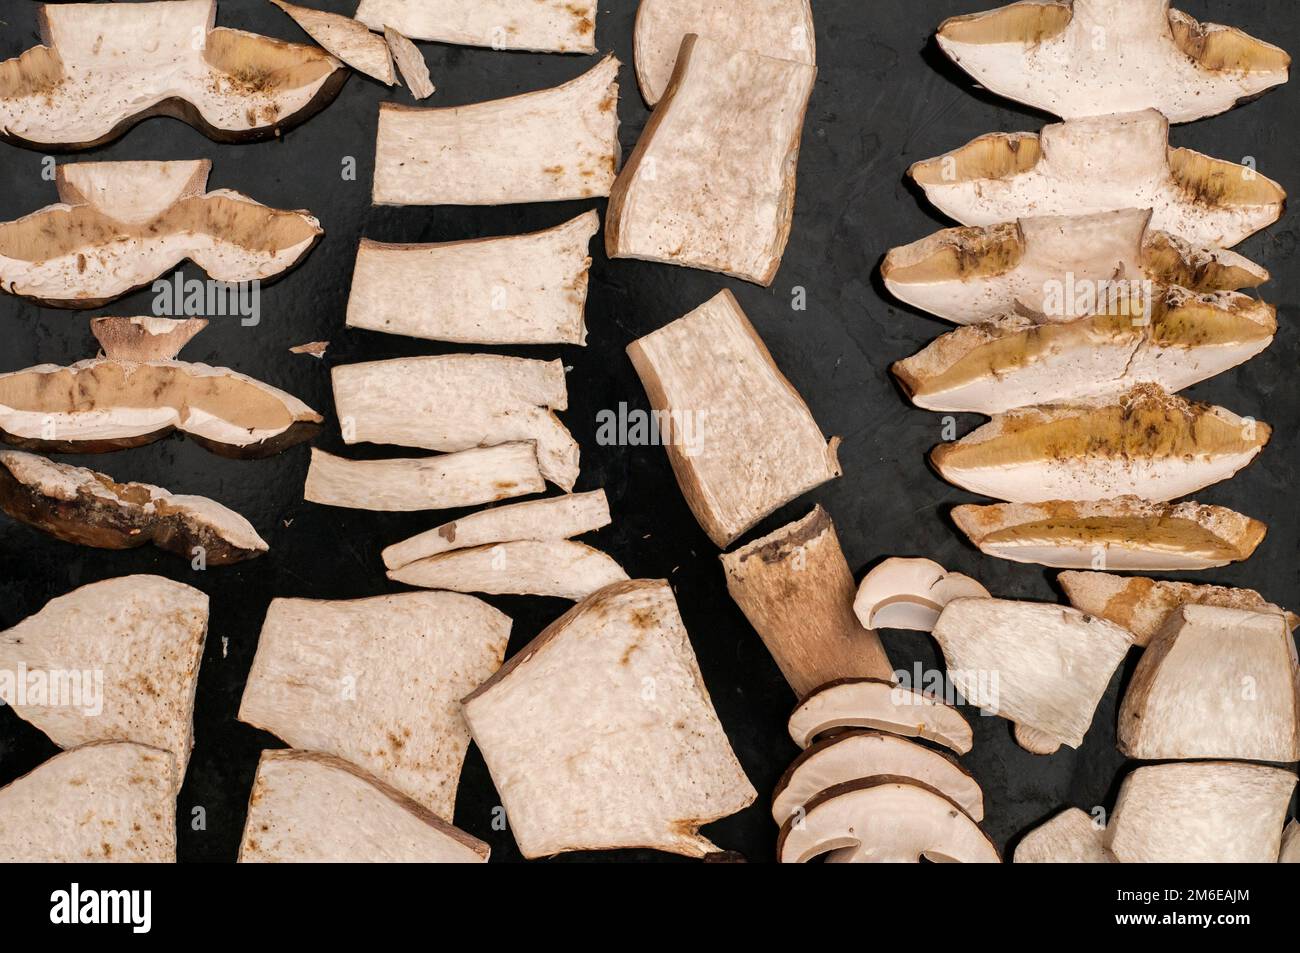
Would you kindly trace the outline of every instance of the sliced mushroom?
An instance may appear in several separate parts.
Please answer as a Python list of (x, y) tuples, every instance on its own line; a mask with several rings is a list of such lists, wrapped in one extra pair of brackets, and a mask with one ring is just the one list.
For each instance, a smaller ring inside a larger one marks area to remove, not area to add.
[(638, 580), (607, 586), (567, 612), (464, 700), (464, 714), (502, 800), (518, 847), (526, 859), (567, 851), (647, 847), (699, 858), (718, 849), (698, 833), (699, 826), (746, 808), (757, 796), (736, 758), (714, 710), (669, 585), (665, 581)]
[(774, 280), (788, 240), (795, 200), (797, 160), (805, 112), (817, 72), (814, 66), (744, 51), (690, 33), (682, 41), (671, 83), (645, 129), (630, 160), (614, 184), (606, 219), (606, 248), (610, 258), (635, 258), (719, 272), (767, 286)]
[(283, 0), (270, 1), (292, 18), (308, 35), (330, 53), (354, 69), (391, 86), (397, 82), (389, 47), (383, 38), (373, 33), (363, 24), (349, 17), (288, 3)]
[(617, 59), (610, 55), (585, 74), (558, 87), (487, 102), (448, 108), (413, 108), (384, 102), (380, 107), (373, 192), (375, 205), (497, 205), (568, 200), (609, 195), (619, 163)]
[(1089, 815), (1076, 808), (1068, 808), (1026, 834), (1014, 849), (1013, 863), (1114, 863), (1103, 844), (1103, 832)]
[(1233, 28), (1198, 21), (1170, 6), (1170, 0), (1067, 0), (1063, 2), (1020, 2), (987, 12), (947, 18), (938, 30), (939, 46), (981, 85), (1000, 95), (1069, 118), (1155, 107), (1175, 122), (1186, 122), (1225, 111), (1287, 81), (1290, 58), (1284, 51)]
[(595, 38), (596, 0), (477, 0), (473, 4), (459, 0), (360, 0), (355, 17), (376, 31), (391, 25), (407, 37), (462, 45), (542, 52), (596, 53)]
[(311, 356), (321, 360), (324, 357), (329, 347), (329, 341), (315, 341), (294, 346), (289, 349), (290, 353), (301, 355)]
[(789, 733), (798, 746), (806, 749), (823, 733), (845, 728), (868, 728), (908, 737), (917, 737), (944, 745), (960, 754), (968, 753), (974, 743), (969, 724), (958, 711), (935, 697), (882, 679), (848, 678), (832, 682), (814, 691), (804, 698), (789, 719)]
[(892, 557), (883, 561), (867, 574), (858, 588), (853, 608), (862, 625), (871, 629), (880, 628), (931, 631), (945, 605), (952, 599), (990, 597), (987, 589), (974, 579), (959, 573), (951, 573), (929, 559)]
[(190, 340), (208, 325), (207, 318), (173, 319), (154, 317), (101, 317), (90, 320), (91, 330), (101, 347), (104, 356), (111, 360), (143, 362), (173, 360)]
[(1284, 830), (1278, 862), (1283, 863), (1300, 863), (1300, 820), (1292, 819)]
[[(587, 247), (601, 225), (597, 212), (589, 211), (556, 228), (525, 235), (425, 245), (391, 245), (361, 239), (346, 313), (348, 326), (433, 340), (489, 344), (586, 343), (584, 313), (591, 260)], [(406, 288), (423, 289), (415, 301), (397, 291)]]
[(410, 585), (433, 589), (494, 594), (525, 594), (551, 596), (578, 601), (605, 587), (629, 578), (620, 565), (604, 552), (575, 541), (564, 540), (516, 540), (449, 552), (419, 560), (387, 573), (390, 579)]
[(385, 25), (383, 31), (385, 41), (403, 82), (407, 85), (415, 99), (422, 100), (433, 94), (437, 90), (431, 81), (428, 67), (423, 55), (417, 46), (399, 32)]

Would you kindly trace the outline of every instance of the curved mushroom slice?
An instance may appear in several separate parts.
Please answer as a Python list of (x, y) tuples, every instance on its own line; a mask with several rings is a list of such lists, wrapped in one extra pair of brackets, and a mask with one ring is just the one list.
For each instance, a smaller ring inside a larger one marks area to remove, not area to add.
[(1285, 618), (1279, 614), (1200, 605), (1185, 605), (1174, 612), (1154, 638), (1136, 668), (1120, 707), (1117, 740), (1122, 753), (1139, 760), (1188, 760), (1213, 758), (1281, 762), (1300, 762), (1300, 680), (1295, 645)]
[(170, 753), (138, 744), (123, 742), (90, 743), (59, 754), (0, 790), (0, 863), (176, 863), (175, 793), (177, 789), (175, 763)]
[(1075, 403), (1021, 408), (1003, 413), (957, 442), (941, 445), (932, 452), (931, 461), (944, 479), (973, 492), (1012, 502), (1045, 502), (1058, 499), (1093, 501), (1131, 495), (1158, 502), (1181, 497), (1231, 477), (1255, 458), (1272, 436), (1268, 425), (1240, 417), (1223, 408), (1188, 402), (1153, 385), (1140, 385), (1117, 399), (1101, 398)]
[(617, 59), (610, 55), (586, 73), (556, 88), (464, 106), (444, 108), (411, 108), (384, 102), (380, 107), (372, 201), (379, 205), (497, 205), (568, 200), (609, 195), (619, 163)]
[(403, 82), (407, 85), (415, 99), (422, 100), (433, 94), (437, 90), (431, 81), (428, 67), (423, 55), (415, 44), (402, 34), (385, 25), (383, 31), (385, 41)]
[(609, 585), (628, 580), (626, 572), (608, 555), (587, 545), (567, 540), (518, 540), (458, 550), (423, 559), (388, 572), (389, 579), (410, 585), (433, 589), (494, 594), (522, 594), (552, 596), (578, 601)]
[(289, 750), (264, 750), (254, 782), (238, 857), (238, 863), (485, 863), (489, 857), (489, 845), (444, 822), (411, 799), (345, 761), (326, 754)]
[(959, 573), (951, 573), (930, 559), (891, 557), (873, 568), (864, 578), (858, 589), (853, 605), (854, 611), (863, 625), (870, 629), (883, 628), (931, 632), (945, 605), (955, 598), (989, 598), (988, 590), (974, 579)]
[(1155, 504), (1134, 497), (1095, 502), (1052, 501), (1040, 504), (965, 505), (954, 508), (951, 518), (983, 553), (1016, 562), (1039, 564), (1056, 568), (1155, 571), (1197, 570), (1222, 566), (1249, 558), (1266, 535), (1266, 525), (1226, 508), (1193, 503)]
[(779, 863), (804, 863), (832, 851), (829, 861), (843, 863), (888, 863), (909, 862), (1000, 863), (996, 848), (975, 822), (953, 801), (930, 787), (901, 778), (877, 777), (840, 784), (825, 791), (806, 806), (806, 814), (787, 818), (776, 843)]
[[(558, 227), (526, 235), (424, 245), (392, 245), (361, 239), (347, 308), (347, 326), (450, 342), (493, 344), (532, 344), (555, 343), (586, 344), (584, 317), (590, 263), (588, 245), (600, 226), (599, 214), (592, 210)], [(421, 289), (414, 301), (400, 289)]]
[(1284, 830), (1278, 863), (1300, 863), (1300, 820), (1292, 819)]
[(1088, 814), (1076, 808), (1069, 808), (1032, 830), (1021, 839), (1014, 852), (1013, 863), (1114, 863), (1103, 844), (1103, 834)]
[(670, 85), (612, 190), (606, 220), (606, 248), (610, 258), (635, 258), (719, 272), (767, 286), (774, 280), (788, 240), (795, 200), (797, 160), (805, 113), (817, 71), (815, 66), (743, 51), (690, 34), (683, 39)]
[(105, 474), (51, 461), (37, 455), (0, 449), (0, 509), (17, 520), (67, 542), (105, 549), (131, 549), (150, 543), (163, 550), (191, 558), (200, 550), (207, 565), (226, 565), (259, 556), (270, 547), (241, 515), (205, 497), (172, 494), (163, 488), (139, 483), (117, 483)]
[(349, 17), (287, 3), (282, 0), (270, 1), (292, 18), (308, 35), (326, 50), (351, 67), (392, 87), (396, 82), (393, 61), (387, 44), (383, 38), (373, 33), (363, 24)]
[(92, 332), (101, 347), (104, 356), (111, 360), (140, 362), (173, 360), (190, 340), (207, 326), (208, 320), (199, 318), (173, 319), (146, 316), (142, 317), (102, 317), (92, 319), (90, 323)]
[(355, 18), (376, 31), (390, 26), (408, 37), (461, 45), (541, 52), (596, 53), (595, 38), (596, 0), (479, 0), (471, 4), (460, 0), (360, 0)]
[(1022, 2), (983, 13), (948, 18), (938, 29), (939, 46), (981, 85), (1000, 95), (1067, 118), (1155, 108), (1179, 123), (1221, 113), (1287, 80), (1290, 58), (1283, 50), (1228, 27), (1198, 21), (1171, 7), (1169, 0), (1074, 0), (1067, 2)]
[(1041, 133), (991, 133), (952, 152), (914, 164), (908, 172), (938, 209), (965, 225), (988, 225), (1047, 212), (1054, 215), (1084, 215), (1120, 209), (1153, 209), (1151, 226), (1199, 244), (1230, 247), (1278, 220), (1285, 206), (1286, 194), (1280, 185), (1247, 167), (1169, 145), (1169, 121), (1156, 110), (1080, 119), (1044, 127)]
[(788, 720), (791, 738), (802, 748), (808, 748), (819, 735), (829, 731), (845, 728), (869, 728), (909, 737), (918, 737), (944, 745), (960, 754), (968, 753), (974, 743), (969, 725), (959, 712), (933, 696), (880, 679), (848, 678), (829, 683), (806, 696)]
[(1057, 605), (986, 598), (955, 599), (945, 607), (932, 632), (942, 650), (949, 679), (970, 703), (1007, 719), (1017, 726), (1017, 741), (1035, 753), (1049, 754), (1062, 744), (1077, 749), (1091, 725), (1095, 709), (1133, 641), (1131, 634), (1110, 621), (1089, 617), (1074, 609)]
[(1154, 764), (1137, 768), (1124, 780), (1105, 835), (1105, 845), (1121, 863), (1275, 863), (1278, 858), (1283, 827), (1297, 777), (1294, 772), (1266, 766), (1224, 762)]

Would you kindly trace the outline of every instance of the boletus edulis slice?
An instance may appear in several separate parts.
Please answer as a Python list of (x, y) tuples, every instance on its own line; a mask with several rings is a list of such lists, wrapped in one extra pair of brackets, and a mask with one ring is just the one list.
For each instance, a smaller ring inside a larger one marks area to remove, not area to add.
[(596, 0), (478, 0), (470, 4), (462, 0), (360, 0), (355, 17), (377, 32), (391, 26), (407, 37), (460, 45), (540, 52), (596, 53), (595, 38)]
[(409, 585), (432, 589), (493, 594), (521, 594), (550, 596), (578, 601), (605, 587), (630, 578), (620, 565), (606, 553), (577, 541), (565, 539), (516, 540), (451, 551), (412, 562), (387, 574), (390, 579)]
[(824, 733), (847, 728), (868, 728), (908, 737), (917, 737), (943, 745), (960, 754), (968, 753), (974, 743), (969, 724), (959, 712), (936, 697), (883, 679), (848, 678), (829, 683), (810, 693), (802, 700), (790, 717), (788, 725), (790, 736), (800, 748), (807, 748)]
[(1088, 814), (1077, 808), (1068, 808), (1027, 833), (1016, 846), (1013, 856), (1013, 863), (1113, 863), (1114, 859), (1103, 846), (1103, 831)]
[(288, 3), (283, 0), (270, 1), (287, 14), (314, 40), (326, 50), (351, 67), (389, 86), (396, 84), (396, 76), (389, 46), (383, 37), (371, 32), (365, 25), (349, 17)]
[(930, 632), (947, 602), (957, 598), (988, 598), (990, 593), (979, 582), (960, 573), (951, 573), (931, 559), (892, 557), (884, 560), (867, 573), (857, 591), (853, 605), (854, 611), (863, 626), (873, 629), (880, 628), (901, 629)]
[(173, 360), (189, 341), (207, 326), (208, 320), (202, 318), (174, 319), (146, 316), (133, 317), (101, 317), (92, 319), (90, 323), (92, 332), (101, 347), (102, 355), (112, 360), (141, 362)]
[(1278, 861), (1282, 863), (1295, 863), (1300, 864), (1300, 820), (1292, 819), (1284, 830)]
[(403, 82), (408, 87), (414, 99), (421, 100), (433, 94), (437, 90), (432, 82), (427, 64), (421, 51), (410, 39), (388, 26), (383, 26), (383, 34), (393, 60)]

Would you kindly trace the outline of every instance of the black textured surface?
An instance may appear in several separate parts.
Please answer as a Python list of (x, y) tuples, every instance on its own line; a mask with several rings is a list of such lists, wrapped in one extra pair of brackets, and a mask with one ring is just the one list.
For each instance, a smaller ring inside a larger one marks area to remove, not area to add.
[[(827, 434), (842, 434), (844, 476), (770, 517), (749, 538), (826, 505), (856, 573), (888, 554), (925, 555), (981, 579), (996, 596), (1055, 600), (1054, 572), (984, 558), (957, 536), (945, 513), (970, 497), (938, 480), (922, 456), (940, 438), (941, 418), (906, 405), (886, 368), (946, 329), (941, 322), (911, 312), (884, 297), (875, 271), (885, 250), (946, 225), (902, 178), (907, 165), (994, 130), (1036, 130), (1046, 118), (986, 95), (946, 61), (929, 38), (942, 17), (993, 6), (993, 1), (815, 0), (820, 72), (804, 132), (795, 223), (783, 267), (770, 290), (668, 265), (606, 260), (596, 241), (587, 313), (590, 346), (494, 350), (564, 360), (570, 367), (570, 410), (562, 416), (584, 449), (580, 489), (607, 488), (616, 521), (598, 540), (633, 576), (671, 579), (718, 712), (760, 797), (754, 807), (705, 829), (719, 846), (768, 861), (775, 839), (766, 796), (796, 751), (784, 729), (794, 697), (725, 590), (717, 550), (694, 524), (659, 447), (598, 447), (595, 417), (600, 409), (647, 405), (623, 347), (730, 287)], [(279, 741), (235, 719), (266, 605), (274, 597), (351, 598), (390, 592), (379, 557), (380, 548), (457, 514), (377, 515), (304, 504), (307, 447), (254, 463), (221, 459), (175, 436), (145, 448), (96, 457), (62, 458), (125, 478), (212, 497), (247, 515), (273, 547), (268, 557), (238, 566), (193, 573), (185, 561), (151, 549), (116, 553), (74, 548), (0, 516), (0, 630), (77, 586), (122, 574), (156, 573), (199, 587), (211, 596), (210, 634), (199, 681), (194, 753), (179, 803), (181, 860), (233, 861), (259, 751)], [(151, 120), (87, 159), (213, 159), (212, 188), (233, 188), (275, 207), (309, 209), (322, 220), (326, 237), (299, 269), (263, 291), (260, 326), (218, 319), (184, 351), (189, 360), (229, 366), (294, 393), (328, 416), (320, 447), (341, 450), (327, 376), (333, 363), (452, 350), (445, 346), (342, 328), (357, 239), (426, 242), (525, 232), (558, 224), (598, 202), (474, 209), (370, 207), (369, 197), (378, 102), (412, 100), (356, 74), (328, 109), (278, 142), (223, 147), (175, 120)], [(1297, 431), (1297, 231), (1293, 215), (1238, 248), (1274, 273), (1261, 295), (1281, 307), (1279, 340), (1264, 355), (1190, 393), (1275, 425), (1275, 437), (1261, 459), (1232, 482), (1206, 490), (1198, 499), (1239, 509), (1269, 523), (1270, 535), (1249, 563), (1181, 578), (1255, 587), (1274, 602), (1299, 607), (1295, 498)], [(1111, 805), (1124, 761), (1113, 746), (1118, 689), (1131, 663), (1110, 687), (1083, 748), (1041, 759), (1016, 747), (1005, 722), (968, 712), (975, 729), (975, 750), (963, 760), (986, 790), (988, 832), (1003, 846), (1061, 805)], [(1261, 172), (1289, 185), (1296, 183), (1300, 86), (1293, 84), (1226, 115), (1174, 129), (1173, 142), (1236, 161), (1253, 155)], [(455, 105), (556, 85), (595, 64), (596, 57), (521, 54), (422, 44), (438, 91), (425, 105)], [(91, 314), (40, 308), (0, 297), (0, 371), (94, 355), (88, 316), (150, 314), (152, 295), (147, 290)], [(1300, 29), (1292, 0), (1186, 0), (1187, 13), (1234, 25), (1297, 52)], [(624, 60), (620, 109), (625, 157), (647, 119), (631, 67), (633, 0), (607, 0), (599, 10), (597, 44)], [(10, 220), (56, 200), (40, 154), (0, 144), (0, 219)], [(491, 830), (491, 810), (499, 802), (479, 754), (470, 751), (455, 822), (492, 844), (494, 862), (519, 859), (510, 833)], [(7, 783), (56, 753), (48, 739), (6, 710), (0, 712), (0, 783)], [(264, 0), (220, 0), (218, 23), (299, 41), (302, 31)], [(565, 609), (564, 602), (537, 598), (489, 598), (514, 619), (513, 653)], [(0, 15), (0, 58), (35, 44), (35, 3), (7, 0)], [(885, 633), (895, 665), (934, 667), (937, 653), (926, 636)], [(327, 360), (289, 354), (291, 345), (329, 339)], [(649, 852), (571, 855), (561, 860), (670, 858)], [(320, 8), (350, 14), (355, 0), (312, 0)], [(206, 810), (207, 829), (194, 832), (188, 820), (197, 805)], [(360, 447), (350, 455), (402, 455), (391, 448)], [(807, 311), (789, 306), (797, 287), (807, 289)], [(340, 175), (349, 156), (356, 160), (355, 180)]]

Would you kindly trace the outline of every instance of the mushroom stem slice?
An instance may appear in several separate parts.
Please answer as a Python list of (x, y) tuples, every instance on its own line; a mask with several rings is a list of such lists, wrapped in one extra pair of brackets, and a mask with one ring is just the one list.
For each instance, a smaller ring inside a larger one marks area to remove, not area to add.
[(1300, 863), (1300, 820), (1292, 819), (1284, 830), (1278, 861), (1280, 863)]
[(383, 29), (383, 34), (393, 60), (403, 80), (416, 100), (422, 100), (433, 94), (437, 89), (431, 81), (428, 67), (423, 55), (417, 46), (399, 32), (386, 25)]
[(111, 360), (143, 362), (173, 360), (187, 343), (208, 325), (208, 320), (200, 318), (172, 319), (153, 317), (99, 317), (91, 320), (91, 330), (101, 347), (104, 356)]
[(929, 695), (882, 679), (846, 678), (828, 684), (812, 692), (802, 700), (790, 717), (788, 726), (791, 737), (800, 748), (808, 748), (820, 734), (843, 728), (868, 728), (908, 737), (917, 737), (944, 745), (960, 754), (968, 753), (974, 743), (970, 725), (956, 709)]
[(422, 559), (388, 572), (389, 579), (409, 585), (460, 592), (479, 592), (491, 594), (526, 594), (558, 597), (578, 601), (609, 585), (628, 580), (626, 572), (608, 555), (587, 545), (567, 539), (553, 540), (516, 540), (457, 550)]
[(1021, 839), (1014, 851), (1013, 863), (1114, 863), (1103, 844), (1103, 834), (1089, 815), (1076, 808), (1069, 808), (1032, 830)]
[(385, 41), (356, 20), (348, 17), (276, 0), (270, 1), (292, 18), (308, 35), (325, 49), (351, 67), (391, 87), (396, 83), (392, 58)]
[(959, 573), (950, 573), (937, 563), (928, 559), (892, 557), (883, 561), (867, 574), (858, 588), (853, 608), (863, 626), (870, 629), (885, 628), (931, 632), (945, 605), (953, 599), (989, 597), (988, 591), (977, 581)]
[(461, 45), (541, 52), (595, 53), (596, 0), (478, 0), (470, 4), (462, 0), (360, 0), (355, 17), (376, 31), (390, 26), (408, 37)]

